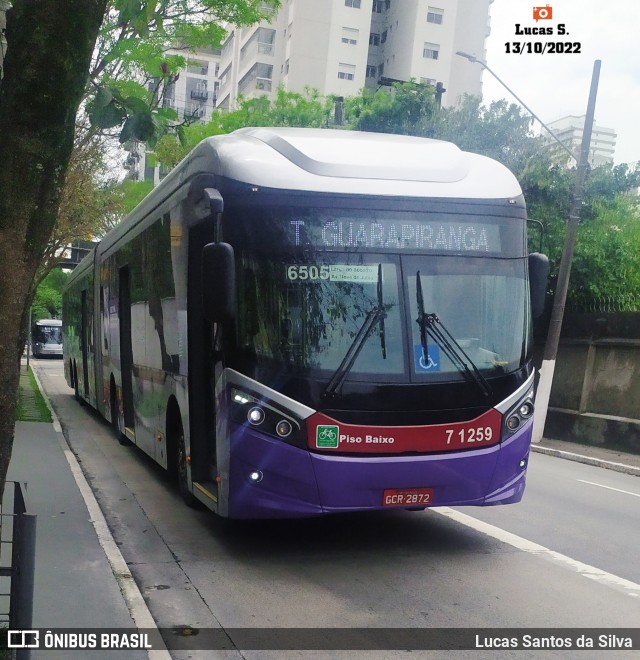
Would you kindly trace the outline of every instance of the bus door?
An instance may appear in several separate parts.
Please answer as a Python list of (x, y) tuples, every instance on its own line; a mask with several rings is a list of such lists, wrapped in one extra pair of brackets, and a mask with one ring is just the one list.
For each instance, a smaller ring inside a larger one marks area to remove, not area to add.
[(130, 271), (128, 266), (119, 268), (119, 315), (120, 365), (121, 369), (124, 425), (131, 433), (134, 429), (134, 412), (132, 379), (133, 357), (131, 331), (131, 306), (130, 283)]
[(190, 448), (192, 480), (201, 484), (200, 490), (211, 494), (213, 498), (217, 497), (217, 486), (215, 480), (217, 474), (215, 428), (216, 415), (213, 390), (213, 376), (215, 369), (215, 362), (221, 360), (221, 355), (214, 350), (214, 330), (204, 317), (202, 301), (203, 292), (202, 287), (201, 257), (203, 247), (214, 240), (214, 222), (201, 222), (190, 228), (189, 233), (187, 287), (187, 311), (189, 343), (188, 384), (189, 390)]
[(90, 395), (89, 388), (89, 366), (88, 362), (89, 358), (89, 329), (88, 325), (90, 310), (88, 307), (87, 294), (87, 288), (81, 291), (81, 317), (80, 340), (82, 361), (83, 381), (84, 398), (88, 400)]

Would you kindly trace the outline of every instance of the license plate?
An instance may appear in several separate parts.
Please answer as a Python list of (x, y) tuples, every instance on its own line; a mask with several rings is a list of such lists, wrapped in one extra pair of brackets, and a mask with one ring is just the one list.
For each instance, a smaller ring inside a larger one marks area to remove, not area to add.
[(383, 491), (383, 506), (387, 507), (396, 506), (413, 506), (428, 505), (432, 503), (433, 499), (433, 488), (410, 488), (408, 489), (388, 489)]

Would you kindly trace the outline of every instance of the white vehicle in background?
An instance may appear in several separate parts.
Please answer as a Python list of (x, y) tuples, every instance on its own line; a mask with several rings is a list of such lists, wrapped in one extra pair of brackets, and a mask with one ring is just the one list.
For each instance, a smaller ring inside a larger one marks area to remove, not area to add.
[(31, 341), (32, 355), (37, 358), (42, 357), (62, 357), (63, 353), (62, 326), (62, 321), (59, 319), (42, 319), (36, 321), (33, 325), (31, 335)]

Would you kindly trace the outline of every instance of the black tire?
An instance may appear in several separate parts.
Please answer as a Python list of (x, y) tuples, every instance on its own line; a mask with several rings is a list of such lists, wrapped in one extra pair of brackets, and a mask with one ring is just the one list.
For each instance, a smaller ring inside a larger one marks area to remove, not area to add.
[(124, 446), (130, 446), (131, 444), (130, 440), (121, 431), (119, 425), (119, 421), (117, 405), (117, 400), (115, 386), (112, 382), (110, 396), (111, 418), (111, 425), (119, 443)]
[(74, 375), (73, 379), (74, 385), (74, 396), (76, 400), (80, 405), (84, 405), (84, 401), (80, 395), (79, 388), (77, 372), (77, 366), (75, 362), (73, 368)]
[(192, 508), (200, 509), (202, 506), (198, 499), (191, 493), (188, 486), (186, 453), (184, 435), (182, 424), (179, 420), (175, 428), (176, 468), (178, 487), (181, 496), (186, 505)]
[(120, 433), (117, 409), (117, 404), (115, 388), (113, 381), (110, 386), (110, 406), (111, 424), (112, 428), (117, 436)]

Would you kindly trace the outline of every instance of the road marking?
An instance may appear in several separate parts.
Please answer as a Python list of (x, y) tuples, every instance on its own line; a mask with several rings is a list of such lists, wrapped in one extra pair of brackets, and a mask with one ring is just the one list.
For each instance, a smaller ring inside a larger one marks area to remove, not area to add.
[(589, 481), (579, 479), (576, 481), (583, 483), (614, 491), (617, 492), (630, 495), (637, 497), (640, 497), (640, 494), (620, 489), (604, 485)]
[(640, 598), (640, 585), (631, 581), (574, 559), (507, 531), (447, 507), (432, 508), (432, 511), (498, 540), (518, 549), (543, 558), (568, 568), (587, 578), (591, 579), (602, 584), (622, 591), (631, 597)]

